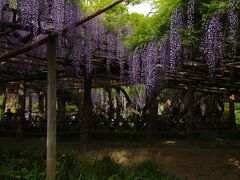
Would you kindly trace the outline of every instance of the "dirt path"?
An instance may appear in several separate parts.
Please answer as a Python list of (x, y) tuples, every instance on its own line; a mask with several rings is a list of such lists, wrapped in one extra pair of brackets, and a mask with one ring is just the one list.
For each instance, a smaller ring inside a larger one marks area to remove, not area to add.
[[(101, 154), (106, 151), (111, 152), (114, 157), (122, 164), (127, 164), (142, 161), (146, 159), (152, 158), (156, 160), (160, 167), (162, 169), (172, 175), (175, 175), (183, 179), (186, 177), (190, 180), (199, 180), (203, 179), (208, 180), (240, 180), (240, 141), (226, 141), (219, 140), (215, 141), (164, 141), (152, 144), (145, 142), (97, 142), (91, 145), (91, 153)], [(1, 148), (8, 150), (16, 148), (25, 150), (35, 148), (45, 149), (45, 139), (25, 139), (21, 140), (12, 138), (0, 138)], [(79, 141), (75, 140), (68, 141), (58, 141), (58, 151), (74, 151), (78, 153)]]
[(200, 149), (171, 148), (165, 148), (167, 149), (162, 149), (158, 151), (155, 157), (160, 166), (171, 174), (174, 174), (182, 178), (187, 177), (190, 179), (215, 179), (217, 180), (224, 179), (228, 180), (233, 179), (240, 179), (240, 151), (236, 150)]
[[(111, 150), (113, 151), (113, 155), (120, 163), (125, 164), (141, 161), (145, 159), (151, 158), (155, 159), (161, 168), (162, 169), (172, 175), (175, 175), (183, 180), (186, 176), (190, 180), (199, 180), (203, 179), (208, 180), (240, 180), (240, 146), (239, 142), (235, 142), (235, 144), (232, 142), (225, 143), (213, 142), (196, 142), (192, 143), (188, 142), (182, 142), (179, 144), (159, 144), (152, 146), (144, 148), (126, 148)], [(195, 145), (200, 144), (200, 147)]]

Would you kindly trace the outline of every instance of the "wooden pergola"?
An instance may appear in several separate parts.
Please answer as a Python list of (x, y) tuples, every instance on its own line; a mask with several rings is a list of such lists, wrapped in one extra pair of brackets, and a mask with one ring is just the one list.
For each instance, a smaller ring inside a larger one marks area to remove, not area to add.
[(183, 63), (183, 65), (180, 69), (176, 70), (172, 70), (166, 73), (165, 77), (167, 85), (167, 87), (178, 89), (187, 89), (190, 85), (197, 92), (202, 92), (217, 93), (221, 94), (222, 93), (234, 94), (234, 93), (238, 94), (240, 91), (240, 82), (239, 75), (240, 63), (238, 57), (234, 57), (230, 60), (223, 60), (221, 67), (215, 69), (215, 71), (211, 74), (209, 73), (209, 69), (207, 65), (201, 64), (197, 61), (194, 61)]
[[(0, 83), (14, 82), (18, 82), (22, 81), (26, 82), (30, 82), (38, 80), (47, 80), (47, 150), (47, 175), (46, 179), (56, 179), (56, 83), (57, 79), (61, 79), (67, 81), (74, 79), (79, 85), (83, 82), (79, 80), (83, 72), (82, 72), (77, 76), (73, 74), (65, 72), (66, 66), (62, 57), (57, 57), (56, 52), (56, 41), (60, 33), (61, 34), (65, 34), (70, 28), (80, 26), (90, 20), (101, 14), (120, 3), (124, 0), (117, 0), (112, 3), (91, 14), (90, 14), (75, 22), (71, 25), (64, 28), (58, 32), (51, 31), (47, 34), (38, 39), (28, 43), (11, 44), (11, 40), (4, 38), (10, 33), (16, 30), (20, 30), (24, 27), (15, 23), (15, 21), (17, 11), (13, 10), (13, 22), (5, 23), (1, 23), (1, 28), (4, 29), (0, 34), (1, 47), (0, 48), (0, 64), (1, 62), (0, 79)], [(95, 76), (98, 76), (98, 82), (104, 84), (105, 75), (103, 76), (102, 70), (103, 66), (101, 60), (104, 58), (96, 57), (94, 64), (98, 64), (98, 70), (95, 71)], [(47, 57), (40, 57), (35, 54), (33, 50), (47, 43)], [(112, 80), (118, 79), (116, 74), (111, 76)], [(71, 63), (68, 67), (74, 67)], [(10, 43), (12, 48), (8, 48)], [(17, 64), (18, 68), (14, 69)], [(8, 44), (8, 46), (4, 46), (4, 44)], [(32, 70), (28, 70), (30, 66)], [(24, 30), (26, 30), (26, 26)]]
[[(80, 68), (80, 72), (77, 76), (73, 71), (75, 65), (70, 63), (66, 63), (67, 59), (60, 57), (56, 54), (56, 41), (60, 34), (65, 34), (70, 28), (80, 26), (90, 20), (111, 8), (124, 1), (122, 0), (117, 0), (107, 6), (95, 12), (84, 17), (70, 26), (65, 27), (59, 32), (49, 32), (40, 38), (29, 43), (13, 43), (11, 39), (4, 38), (10, 33), (23, 28), (21, 25), (17, 24), (13, 21), (12, 23), (0, 23), (1, 30), (0, 35), (0, 68), (0, 83), (25, 82), (29, 83), (31, 85), (36, 86), (38, 81), (45, 82), (47, 81), (47, 137), (47, 179), (56, 179), (56, 98), (57, 80), (62, 80), (72, 89), (80, 89), (84, 84), (85, 66), (83, 63)], [(238, 94), (240, 91), (240, 81), (239, 77), (240, 61), (240, 57), (237, 56), (224, 59), (220, 67), (215, 70), (213, 74), (210, 75), (207, 65), (197, 59), (183, 62), (181, 68), (164, 72), (164, 86), (170, 88), (188, 90), (200, 92), (223, 94)], [(106, 59), (100, 52), (95, 55), (93, 62), (95, 69), (92, 75), (92, 78), (94, 82), (93, 87), (104, 87), (109, 85), (105, 80), (109, 81), (109, 77), (105, 69)], [(111, 69), (111, 82), (110, 86), (130, 85), (128, 79), (120, 82), (119, 75), (120, 68), (118, 64), (113, 61), (113, 65)], [(47, 45), (47, 57), (44, 57), (33, 51), (43, 45)], [(160, 73), (163, 71), (161, 65), (158, 65), (158, 69)], [(127, 65), (126, 65), (124, 74), (128, 76)], [(18, 68), (15, 70), (16, 64)], [(67, 71), (68, 67), (71, 71)], [(14, 11), (13, 14), (18, 13)], [(46, 90), (44, 86), (42, 88)], [(12, 38), (16, 37), (8, 37)]]

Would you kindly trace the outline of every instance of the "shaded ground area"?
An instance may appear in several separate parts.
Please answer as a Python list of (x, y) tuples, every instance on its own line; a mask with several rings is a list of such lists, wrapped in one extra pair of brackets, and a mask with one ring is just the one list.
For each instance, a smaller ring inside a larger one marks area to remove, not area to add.
[[(214, 141), (178, 140), (164, 140), (152, 143), (145, 141), (134, 142), (116, 141), (112, 142), (106, 141), (100, 141), (92, 143), (89, 147), (89, 153), (100, 156), (105, 153), (110, 153), (122, 164), (127, 164), (142, 161), (146, 159), (153, 158), (159, 164), (160, 168), (172, 175), (175, 175), (182, 179), (186, 177), (189, 179), (240, 179), (240, 141), (234, 141), (219, 139), (215, 139)], [(5, 138), (0, 138), (1, 148), (2, 151), (19, 150), (25, 150), (38, 149), (45, 150), (45, 138), (24, 138), (19, 139), (13, 138)], [(59, 139), (58, 144), (58, 150), (62, 152), (69, 151), (73, 151), (78, 152), (79, 146), (79, 139)], [(78, 156), (81, 156), (80, 152)]]

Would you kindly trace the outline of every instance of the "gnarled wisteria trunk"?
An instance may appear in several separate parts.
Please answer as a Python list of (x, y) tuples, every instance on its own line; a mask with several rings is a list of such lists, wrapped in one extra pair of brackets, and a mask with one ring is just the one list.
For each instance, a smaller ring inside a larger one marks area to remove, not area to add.
[(84, 82), (84, 91), (83, 110), (83, 117), (81, 125), (80, 138), (80, 149), (82, 152), (86, 152), (87, 150), (87, 146), (91, 137), (92, 130), (93, 124), (92, 125), (93, 119), (93, 106), (91, 96), (92, 82), (92, 78), (85, 71)]

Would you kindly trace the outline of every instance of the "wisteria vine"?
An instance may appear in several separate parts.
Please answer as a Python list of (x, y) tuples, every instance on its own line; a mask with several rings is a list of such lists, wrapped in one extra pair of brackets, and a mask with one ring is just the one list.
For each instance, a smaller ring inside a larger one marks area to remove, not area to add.
[(205, 31), (203, 39), (203, 53), (206, 59), (207, 64), (208, 64), (210, 74), (211, 72), (212, 74), (217, 64), (220, 63), (223, 58), (224, 47), (223, 44), (223, 34), (222, 29), (223, 31), (223, 26), (221, 22), (221, 14), (220, 12), (216, 12), (204, 26), (204, 31)]
[(178, 64), (178, 62), (181, 58), (183, 44), (183, 40), (182, 35), (180, 31), (184, 26), (184, 15), (183, 8), (181, 7), (177, 7), (174, 11), (171, 18), (170, 36), (170, 66), (173, 70)]
[(188, 2), (187, 15), (188, 15), (187, 20), (187, 27), (190, 31), (194, 31), (194, 20), (195, 6), (195, 0), (191, 0)]
[(230, 43), (233, 47), (233, 55), (236, 55), (236, 43), (238, 39), (239, 20), (239, 15), (237, 9), (237, 1), (235, 0), (229, 0), (230, 6), (228, 11), (229, 27), (229, 32), (228, 39)]

